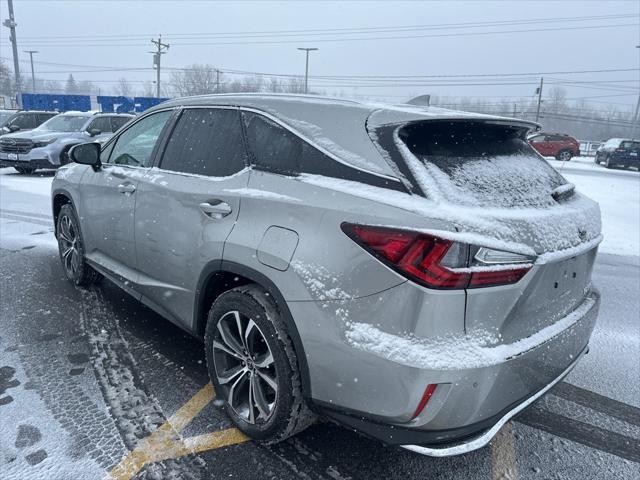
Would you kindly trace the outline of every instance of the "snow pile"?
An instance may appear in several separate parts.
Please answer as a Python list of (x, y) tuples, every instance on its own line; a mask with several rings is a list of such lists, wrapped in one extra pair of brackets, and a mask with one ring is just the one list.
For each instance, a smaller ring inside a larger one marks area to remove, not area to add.
[(419, 338), (411, 335), (400, 336), (384, 332), (370, 324), (358, 323), (347, 323), (346, 339), (354, 347), (360, 350), (400, 364), (421, 369), (448, 370), (482, 368), (502, 363), (539, 346), (572, 327), (591, 311), (597, 301), (589, 296), (578, 308), (563, 318), (528, 337), (509, 344), (500, 344), (500, 335), (484, 330), (477, 330), (463, 337), (458, 336), (430, 339)]

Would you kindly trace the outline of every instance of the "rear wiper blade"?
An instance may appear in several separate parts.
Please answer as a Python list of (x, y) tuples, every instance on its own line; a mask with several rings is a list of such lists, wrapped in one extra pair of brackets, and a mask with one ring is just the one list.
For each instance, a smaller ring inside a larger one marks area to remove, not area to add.
[(574, 193), (575, 189), (575, 185), (571, 183), (567, 183), (556, 187), (553, 191), (552, 189), (551, 196), (555, 199), (553, 200), (559, 201), (565, 199), (569, 197)]

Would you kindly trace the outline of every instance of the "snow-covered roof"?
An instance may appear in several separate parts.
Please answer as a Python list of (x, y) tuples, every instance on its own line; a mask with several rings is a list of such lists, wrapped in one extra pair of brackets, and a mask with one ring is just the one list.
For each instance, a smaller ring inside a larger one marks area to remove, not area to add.
[(246, 93), (244, 94), (227, 94), (207, 95), (174, 99), (162, 103), (153, 109), (170, 107), (215, 105), (236, 106), (255, 109), (273, 116), (308, 140), (328, 153), (357, 168), (382, 176), (396, 177), (395, 173), (372, 142), (366, 127), (373, 128), (385, 125), (425, 120), (491, 120), (522, 125), (530, 128), (535, 127), (536, 123), (502, 117), (450, 110), (434, 107), (423, 107), (408, 105), (398, 105), (310, 95)]

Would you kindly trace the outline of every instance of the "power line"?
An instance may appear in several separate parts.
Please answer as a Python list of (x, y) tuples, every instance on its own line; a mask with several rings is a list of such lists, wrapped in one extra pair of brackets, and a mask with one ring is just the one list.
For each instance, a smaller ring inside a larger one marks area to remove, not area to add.
[[(424, 30), (462, 28), (477, 28), (490, 26), (515, 25), (523, 25), (541, 23), (550, 23), (573, 22), (607, 20), (625, 18), (629, 18), (633, 13), (573, 17), (550, 17), (530, 19), (520, 19), (498, 20), (479, 22), (469, 22), (389, 26), (363, 27), (287, 30), (237, 31), (223, 32), (177, 33), (165, 34), (165, 37), (187, 37), (198, 38), (202, 37), (215, 38), (225, 38), (229, 36), (240, 36), (244, 38), (252, 35), (275, 36), (275, 37), (301, 34), (308, 35), (367, 33), (367, 32), (378, 33), (412, 30)], [(73, 35), (52, 35), (23, 37), (27, 40), (74, 39), (104, 40), (108, 41), (119, 39), (127, 40), (145, 38), (152, 34), (141, 34)]]
[[(639, 72), (640, 68), (593, 69), (515, 73), (511, 72), (485, 73), (447, 74), (425, 75), (310, 75), (309, 79), (384, 79), (393, 80), (397, 79), (446, 78), (493, 77), (510, 77), (525, 76), (538, 77), (542, 75), (561, 75), (595, 73)], [(71, 64), (42, 61), (34, 61), (35, 64), (67, 67), (88, 68), (83, 72), (132, 71), (140, 71), (149, 70), (149, 67), (103, 66), (76, 64)], [(300, 74), (263, 72), (218, 67), (222, 72), (234, 74), (250, 74), (264, 76), (291, 77), (299, 77)], [(165, 67), (165, 69), (176, 71), (191, 71), (192, 67)], [(43, 73), (83, 73), (80, 71), (61, 70), (42, 72)], [(0, 56), (0, 59), (9, 60), (9, 58)], [(26, 60), (21, 60), (21, 63), (26, 63)]]
[[(396, 36), (340, 38), (312, 38), (313, 42), (319, 43), (350, 42), (411, 39), (424, 38), (434, 38), (479, 36), (501, 34), (512, 34), (537, 32), (558, 31), (611, 28), (638, 27), (638, 23), (626, 23), (622, 24), (617, 24), (582, 26), (570, 27), (564, 26), (560, 27), (529, 29), (509, 30), (499, 30), (479, 32), (469, 32)], [(299, 39), (282, 40), (239, 41), (189, 42), (172, 41), (172, 44), (182, 46), (205, 46), (228, 45), (267, 45), (301, 43), (306, 41), (309, 37), (301, 35)], [(113, 41), (108, 43), (80, 43), (76, 42), (68, 43), (59, 43), (49, 42), (45, 45), (31, 42), (25, 42), (30, 46), (37, 46), (41, 48), (56, 47), (64, 46), (67, 47), (107, 47), (111, 48), (115, 46), (120, 47), (137, 47), (142, 45), (142, 43), (119, 43), (115, 44)]]

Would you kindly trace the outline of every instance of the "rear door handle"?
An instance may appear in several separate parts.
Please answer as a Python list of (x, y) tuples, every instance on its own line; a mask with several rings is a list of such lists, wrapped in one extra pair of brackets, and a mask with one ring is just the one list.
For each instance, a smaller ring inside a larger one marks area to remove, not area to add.
[(129, 183), (122, 183), (118, 185), (118, 191), (121, 193), (127, 194), (131, 194), (135, 192), (136, 188), (135, 184)]
[(223, 201), (219, 200), (215, 200), (211, 202), (204, 202), (199, 204), (200, 209), (208, 216), (214, 219), (221, 219), (225, 217), (231, 213), (232, 209), (230, 205)]

